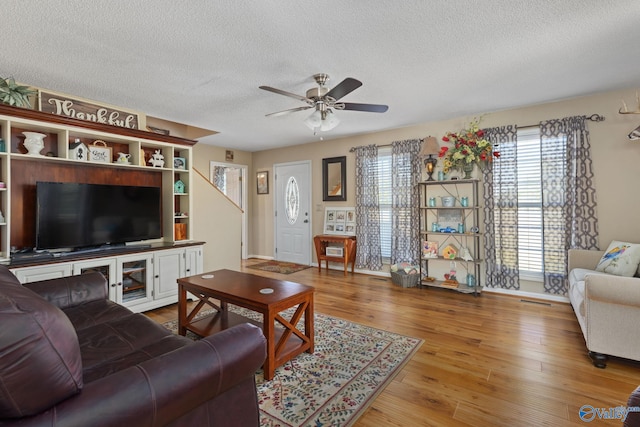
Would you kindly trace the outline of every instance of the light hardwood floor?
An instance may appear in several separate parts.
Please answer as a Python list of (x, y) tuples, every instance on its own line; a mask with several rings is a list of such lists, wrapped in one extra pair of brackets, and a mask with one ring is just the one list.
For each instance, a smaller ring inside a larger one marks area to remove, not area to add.
[[(344, 276), (342, 271), (311, 268), (288, 275), (264, 272), (246, 267), (261, 260), (243, 261), (242, 271), (315, 286), (315, 311), (382, 329), (424, 339), (424, 344), (404, 368), (376, 399), (355, 425), (360, 427), (401, 426), (551, 426), (622, 425), (619, 420), (584, 422), (579, 417), (579, 408), (584, 405), (602, 408), (625, 406), (628, 396), (640, 383), (640, 363), (611, 358), (605, 370), (596, 368), (590, 362), (579, 325), (569, 304), (532, 302), (516, 297), (485, 293), (478, 297), (440, 289), (401, 288), (386, 278), (359, 274)], [(160, 323), (177, 318), (177, 305), (145, 313)]]

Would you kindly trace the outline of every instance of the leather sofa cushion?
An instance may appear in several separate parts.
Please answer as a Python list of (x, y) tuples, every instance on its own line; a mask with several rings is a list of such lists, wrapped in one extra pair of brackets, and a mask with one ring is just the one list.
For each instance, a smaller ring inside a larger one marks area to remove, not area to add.
[(16, 278), (5, 268), (1, 268), (0, 276), (0, 418), (14, 418), (37, 414), (45, 410), (80, 391), (83, 385), (82, 364), (78, 339), (72, 324), (62, 311), (19, 283)]
[(129, 314), (121, 316), (77, 330), (82, 357), (84, 383), (88, 383), (135, 365), (181, 347), (192, 344), (192, 340), (172, 333), (161, 325), (142, 314), (134, 314), (127, 310)]

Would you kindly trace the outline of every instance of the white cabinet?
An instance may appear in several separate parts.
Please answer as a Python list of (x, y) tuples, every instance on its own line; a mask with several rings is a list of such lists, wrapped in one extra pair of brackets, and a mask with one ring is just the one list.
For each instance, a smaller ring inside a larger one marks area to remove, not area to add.
[(77, 275), (95, 271), (103, 274), (107, 280), (109, 288), (109, 297), (112, 301), (120, 303), (122, 302), (121, 295), (121, 290), (117, 287), (121, 284), (121, 280), (117, 278), (116, 259), (112, 258), (100, 258), (83, 261), (73, 262), (73, 275)]
[(81, 274), (97, 270), (106, 277), (109, 288), (109, 299), (123, 305), (136, 312), (140, 312), (178, 302), (177, 278), (202, 273), (203, 265), (203, 244), (193, 244), (193, 245), (164, 248), (155, 250), (147, 250), (124, 255), (100, 256), (91, 259), (63, 262), (25, 267), (9, 267), (22, 283)]
[(157, 299), (169, 297), (177, 295), (178, 290), (176, 285), (177, 279), (185, 276), (185, 251), (180, 249), (159, 252), (154, 257), (154, 297)]
[(153, 288), (154, 281), (153, 272), (153, 261), (154, 255), (151, 253), (139, 253), (141, 254), (129, 255), (116, 258), (117, 268), (117, 277), (121, 280), (118, 285), (118, 297), (122, 301), (116, 301), (132, 309), (133, 306), (150, 303), (154, 301)]
[(186, 261), (185, 266), (186, 269), (183, 277), (199, 274), (203, 272), (203, 246), (192, 246), (185, 249), (185, 257)]
[(51, 264), (33, 267), (28, 267), (13, 269), (11, 269), (21, 283), (26, 283), (63, 277), (70, 276), (72, 273), (72, 265), (67, 263), (63, 263), (61, 264)]

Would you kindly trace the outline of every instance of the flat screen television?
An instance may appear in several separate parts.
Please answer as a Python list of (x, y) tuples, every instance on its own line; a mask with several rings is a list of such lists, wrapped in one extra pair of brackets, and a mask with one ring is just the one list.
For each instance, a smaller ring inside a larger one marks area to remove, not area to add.
[(67, 249), (77, 250), (82, 248), (121, 244), (158, 238), (162, 238), (161, 188), (155, 187), (50, 182), (36, 182), (37, 211), (36, 216), (36, 250)]

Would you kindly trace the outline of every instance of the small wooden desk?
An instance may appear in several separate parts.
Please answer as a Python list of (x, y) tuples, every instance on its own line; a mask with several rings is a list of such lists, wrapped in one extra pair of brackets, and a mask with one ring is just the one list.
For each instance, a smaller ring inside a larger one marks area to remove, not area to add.
[[(207, 336), (241, 323), (249, 322), (261, 327), (267, 342), (267, 355), (264, 364), (264, 379), (273, 380), (275, 368), (303, 352), (314, 353), (313, 301), (314, 287), (225, 269), (178, 279), (179, 300), (178, 304), (179, 320), (179, 335), (185, 335), (188, 329), (201, 336)], [(228, 310), (228, 303), (262, 314), (263, 322), (259, 323)], [(187, 292), (194, 294), (200, 300), (190, 313), (187, 312)], [(216, 309), (214, 313), (195, 319), (196, 314), (206, 306)], [(290, 319), (285, 318), (283, 310), (298, 306)], [(304, 331), (298, 330), (298, 322), (304, 315)], [(209, 299), (214, 299), (220, 302), (219, 306)], [(271, 293), (263, 293), (266, 288)]]
[[(314, 243), (318, 261), (318, 265), (319, 273), (321, 270), (321, 266), (323, 259), (325, 262), (325, 268), (328, 269), (328, 262), (344, 262), (344, 274), (346, 277), (349, 263), (351, 261), (351, 272), (354, 273), (355, 262), (357, 246), (355, 236), (323, 235), (316, 235), (314, 238)], [(332, 256), (326, 254), (326, 249), (329, 243), (343, 243), (343, 256)]]

